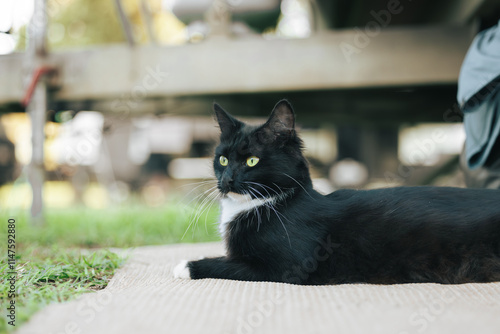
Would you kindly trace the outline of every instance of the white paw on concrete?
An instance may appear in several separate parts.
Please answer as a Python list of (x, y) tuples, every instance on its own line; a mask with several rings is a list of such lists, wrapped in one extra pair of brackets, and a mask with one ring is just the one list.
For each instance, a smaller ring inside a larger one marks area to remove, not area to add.
[(188, 266), (187, 267), (188, 261), (186, 260), (182, 260), (174, 269), (173, 273), (175, 278), (190, 279), (190, 272)]

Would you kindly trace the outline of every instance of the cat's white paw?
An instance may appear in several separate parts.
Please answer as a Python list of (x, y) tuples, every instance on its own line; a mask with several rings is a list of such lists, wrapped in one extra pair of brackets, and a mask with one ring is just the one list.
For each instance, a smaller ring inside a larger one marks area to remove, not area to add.
[(174, 269), (173, 273), (175, 278), (190, 279), (190, 272), (188, 266), (187, 267), (188, 261), (186, 260), (182, 260)]

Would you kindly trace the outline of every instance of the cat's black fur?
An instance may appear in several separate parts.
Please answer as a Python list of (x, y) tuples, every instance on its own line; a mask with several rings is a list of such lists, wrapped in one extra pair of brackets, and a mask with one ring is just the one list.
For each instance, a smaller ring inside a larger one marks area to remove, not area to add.
[[(216, 278), (250, 281), (270, 281), (303, 284), (327, 284), (363, 282), (385, 284), (419, 282), (458, 283), (500, 281), (500, 190), (483, 190), (430, 187), (405, 187), (370, 190), (338, 190), (326, 196), (320, 194), (313, 189), (306, 161), (302, 153), (302, 143), (294, 128), (294, 114), (289, 103), (284, 100), (277, 104), (268, 121), (263, 126), (250, 126), (236, 120), (215, 104), (215, 111), (221, 130), (221, 142), (215, 152), (214, 167), (221, 193), (250, 193), (253, 198), (278, 197), (272, 206), (268, 203), (237, 215), (228, 223), (224, 238), (227, 246), (227, 256), (189, 262), (187, 266), (191, 279)], [(249, 156), (256, 156), (261, 159), (255, 167), (249, 167), (244, 164)], [(220, 154), (226, 156), (230, 163), (225, 167), (219, 163)]]

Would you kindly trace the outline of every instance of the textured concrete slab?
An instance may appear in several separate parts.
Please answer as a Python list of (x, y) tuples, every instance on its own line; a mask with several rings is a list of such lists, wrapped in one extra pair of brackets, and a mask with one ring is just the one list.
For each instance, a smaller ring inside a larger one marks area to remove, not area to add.
[(257, 283), (209, 279), (197, 281), (174, 279), (171, 272), (180, 259), (196, 259), (202, 256), (220, 255), (225, 252), (221, 243), (203, 244), (186, 244), (152, 247), (143, 247), (133, 250), (129, 260), (117, 273), (105, 290), (85, 295), (74, 301), (51, 305), (34, 316), (18, 333), (90, 333), (94, 334), (181, 333), (340, 333), (381, 333), (385, 334), (440, 333), (500, 333), (500, 283), (455, 285), (415, 284), (384, 286), (362, 284), (333, 286), (298, 286), (286, 284), (261, 282)]

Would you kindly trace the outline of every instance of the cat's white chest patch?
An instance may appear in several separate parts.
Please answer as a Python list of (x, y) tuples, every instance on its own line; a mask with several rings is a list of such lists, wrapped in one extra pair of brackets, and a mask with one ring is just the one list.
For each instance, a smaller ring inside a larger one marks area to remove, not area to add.
[(235, 193), (228, 193), (227, 197), (221, 200), (221, 215), (219, 225), (219, 231), (222, 237), (224, 238), (226, 234), (228, 225), (236, 216), (242, 213), (247, 212), (268, 203), (272, 203), (275, 199), (274, 197), (263, 199), (252, 199), (250, 195), (243, 195)]

